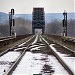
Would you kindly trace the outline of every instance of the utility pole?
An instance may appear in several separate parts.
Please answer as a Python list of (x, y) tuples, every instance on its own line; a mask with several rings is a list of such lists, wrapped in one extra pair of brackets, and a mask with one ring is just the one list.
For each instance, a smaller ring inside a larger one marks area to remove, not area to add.
[(64, 30), (63, 31), (63, 36), (67, 36), (67, 13), (68, 12), (64, 11), (63, 16), (64, 16), (63, 23)]
[(14, 35), (12, 27), (15, 26), (15, 21), (13, 17), (14, 13), (14, 9), (11, 9), (11, 12), (9, 12), (9, 20), (10, 32), (10, 36)]

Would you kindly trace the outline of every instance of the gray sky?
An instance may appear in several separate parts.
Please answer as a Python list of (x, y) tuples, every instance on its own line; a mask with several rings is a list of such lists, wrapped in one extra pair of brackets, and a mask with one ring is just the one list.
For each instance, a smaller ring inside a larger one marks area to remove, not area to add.
[(20, 14), (18, 13), (22, 14), (20, 13), (25, 14), (26, 13), (27, 14), (32, 13), (33, 7), (44, 7), (45, 8), (45, 12), (48, 13), (55, 13), (59, 12), (57, 13), (62, 12), (65, 10), (68, 12), (75, 12), (74, 8), (75, 10), (74, 6), (75, 7), (74, 3), (75, 1), (75, 0), (0, 0), (0, 12), (3, 12), (8, 13), (12, 7), (13, 8), (15, 9), (15, 13), (16, 13)]
[(74, 1), (74, 13), (75, 11), (75, 0)]

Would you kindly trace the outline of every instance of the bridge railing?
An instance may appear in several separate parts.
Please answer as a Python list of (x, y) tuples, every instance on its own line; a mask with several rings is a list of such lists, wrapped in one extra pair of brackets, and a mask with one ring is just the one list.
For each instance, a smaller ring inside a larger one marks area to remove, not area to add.
[(16, 38), (15, 37), (9, 36), (7, 37), (0, 37), (0, 48), (9, 44), (15, 41), (12, 40)]
[(13, 36), (4, 37), (0, 37), (0, 48), (4, 47), (5, 46), (13, 43), (21, 39), (31, 36), (33, 34), (27, 34), (25, 35), (19, 35), (15, 37)]

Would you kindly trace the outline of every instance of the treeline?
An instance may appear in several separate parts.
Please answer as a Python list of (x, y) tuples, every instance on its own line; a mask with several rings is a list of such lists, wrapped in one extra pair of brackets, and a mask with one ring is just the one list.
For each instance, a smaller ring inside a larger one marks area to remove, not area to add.
[(27, 34), (31, 34), (32, 32), (32, 25), (31, 21), (23, 18), (16, 18), (15, 21), (15, 30), (17, 34), (18, 35)]
[[(14, 28), (17, 35), (30, 34), (32, 34), (32, 22), (29, 20), (19, 17), (17, 18), (15, 18), (15, 24)], [(60, 20), (54, 19), (56, 20), (52, 20), (50, 23), (46, 23), (45, 26), (45, 34), (52, 34), (61, 35), (63, 32), (63, 27), (62, 20)], [(2, 23), (0, 23), (0, 35), (5, 36), (9, 36), (9, 21), (5, 21), (2, 25)], [(68, 36), (75, 36), (75, 19), (70, 19), (66, 22), (68, 22), (67, 26), (68, 24)]]
[[(63, 31), (63, 24), (61, 20), (60, 20), (54, 19), (56, 20), (52, 20), (52, 22), (48, 23), (46, 23), (45, 34), (51, 34), (62, 35)], [(66, 22), (68, 22), (67, 25), (68, 32), (68, 36), (75, 36), (75, 19), (70, 19)]]
[(8, 21), (4, 21), (6, 22), (0, 23), (0, 36), (9, 36), (9, 25)]
[[(17, 35), (30, 34), (32, 33), (32, 27), (31, 23), (32, 25), (31, 21), (20, 17), (16, 18), (15, 19), (15, 24), (14, 28)], [(10, 30), (9, 25), (9, 21), (5, 21), (4, 23), (0, 23), (0, 35), (5, 36), (9, 36), (9, 32)]]

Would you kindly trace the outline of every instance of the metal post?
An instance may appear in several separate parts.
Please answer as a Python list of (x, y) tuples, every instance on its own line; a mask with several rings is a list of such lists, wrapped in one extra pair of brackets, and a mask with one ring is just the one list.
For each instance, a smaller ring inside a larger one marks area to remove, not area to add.
[(11, 12), (9, 12), (9, 21), (10, 33), (10, 37), (12, 34), (12, 30), (13, 32), (12, 27), (15, 26), (15, 20), (13, 18), (14, 13), (14, 9), (11, 9)]
[(12, 21), (11, 23), (12, 19), (11, 12), (9, 12), (9, 22), (10, 34), (11, 37), (11, 31)]
[(63, 34), (63, 36), (67, 36), (67, 14), (65, 10), (63, 14), (64, 15), (63, 24), (64, 29)]
[(11, 13), (12, 19), (12, 26), (16, 26), (14, 24), (13, 14), (14, 16), (14, 9), (11, 9)]

